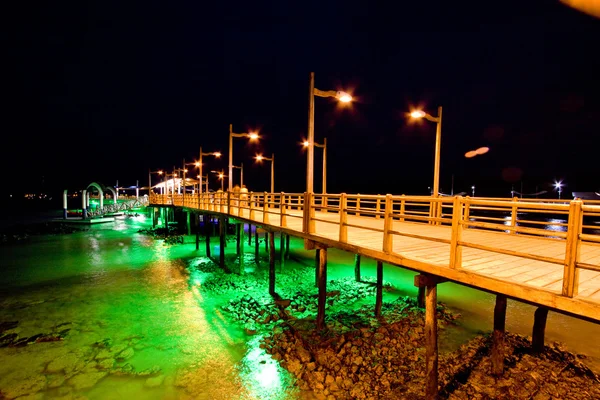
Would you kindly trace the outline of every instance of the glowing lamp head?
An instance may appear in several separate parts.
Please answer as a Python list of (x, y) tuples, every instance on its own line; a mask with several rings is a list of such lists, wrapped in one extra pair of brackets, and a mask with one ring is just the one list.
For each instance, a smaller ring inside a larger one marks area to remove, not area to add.
[(195, 165), (196, 167), (200, 167), (201, 163), (200, 165), (200, 162), (196, 162)]
[(161, 170), (157, 172), (159, 173), (157, 174), (162, 175), (163, 173), (163, 171)]
[(260, 162), (262, 161), (264, 157), (261, 155), (256, 155), (255, 159)]
[(303, 142), (303, 146), (306, 147), (308, 147), (310, 143), (309, 144), (309, 140), (308, 142), (307, 140)]
[(248, 136), (250, 139), (251, 140), (256, 140), (260, 137), (259, 136), (256, 132), (250, 132), (248, 135)]
[(223, 173), (219, 173), (219, 179), (223, 179), (224, 178), (224, 174)]
[(352, 101), (352, 96), (347, 93), (342, 91), (338, 91), (336, 94), (336, 98), (341, 102), (346, 103), (348, 103)]
[(417, 119), (423, 118), (425, 116), (425, 112), (424, 112), (421, 110), (414, 110), (416, 111), (412, 111), (410, 115), (412, 118)]
[(555, 182), (554, 184), (555, 188), (560, 190), (561, 189), (563, 185), (562, 182)]
[(214, 152), (213, 155), (218, 158), (221, 157), (221, 153), (219, 152)]

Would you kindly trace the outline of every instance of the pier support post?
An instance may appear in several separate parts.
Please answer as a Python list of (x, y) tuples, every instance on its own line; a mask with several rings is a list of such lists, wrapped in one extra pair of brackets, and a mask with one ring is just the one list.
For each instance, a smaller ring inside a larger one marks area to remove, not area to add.
[(287, 234), (285, 236), (285, 259), (289, 259), (289, 254), (290, 240), (290, 236), (291, 235)]
[(492, 339), (491, 359), (492, 369), (492, 374), (498, 376), (502, 375), (504, 368), (505, 346), (505, 325), (507, 302), (506, 296), (501, 294), (496, 294), (496, 302), (494, 310), (494, 327)]
[(185, 214), (186, 219), (187, 235), (191, 235), (191, 227), (192, 213), (188, 211), (186, 211)]
[(319, 271), (320, 255), (320, 251), (321, 249), (317, 247), (315, 250), (315, 286), (318, 287), (319, 285)]
[(423, 286), (419, 287), (418, 286), (417, 302), (417, 306), (420, 308), (425, 308), (425, 287)]
[(269, 239), (270, 233), (267, 231), (266, 230), (264, 235), (265, 241), (265, 250), (268, 254), (269, 250)]
[(200, 214), (193, 214), (195, 215), (196, 227), (196, 250), (199, 250), (200, 236), (200, 218), (201, 218)]
[(206, 252), (206, 256), (210, 258), (211, 256), (211, 249), (210, 240), (212, 229), (211, 217), (207, 215), (205, 215), (203, 219), (204, 224), (205, 236)]
[(252, 225), (248, 223), (248, 245), (250, 246), (252, 243)]
[(219, 223), (220, 245), (220, 258), (219, 263), (221, 267), (221, 268), (225, 269), (225, 254), (226, 232), (226, 217), (222, 215), (219, 218)]
[(426, 399), (438, 399), (438, 354), (437, 331), (437, 285), (434, 281), (432, 284), (426, 286), (426, 308), (425, 325), (426, 347)]
[(259, 262), (259, 238), (258, 231), (259, 230), (255, 229), (255, 262), (258, 266)]
[(282, 271), (285, 263), (285, 235), (282, 231), (280, 234), (279, 249), (280, 267), (280, 271)]
[(382, 299), (382, 292), (383, 270), (383, 262), (378, 260), (377, 263), (377, 274), (376, 293), (375, 316), (377, 318), (381, 317)]
[(242, 239), (241, 231), (242, 227), (241, 229), (242, 224), (241, 223), (237, 223), (235, 224), (236, 238), (236, 254), (238, 257), (241, 253), (241, 237)]
[(319, 248), (317, 253), (319, 257), (318, 259), (319, 261), (317, 270), (318, 272), (318, 309), (316, 322), (316, 326), (317, 330), (321, 330), (325, 328), (325, 317), (326, 295), (327, 267), (327, 247)]
[(67, 190), (64, 190), (63, 195), (63, 199), (62, 197), (63, 203), (63, 218), (65, 221), (68, 217), (68, 211)]
[(360, 271), (361, 265), (361, 255), (357, 254), (355, 254), (354, 259), (354, 268), (355, 280), (356, 282), (360, 282), (361, 280), (361, 269)]
[(532, 336), (532, 349), (534, 353), (540, 353), (544, 350), (545, 336), (545, 330), (548, 312), (548, 309), (544, 307), (538, 307), (534, 314), (534, 322)]
[(269, 236), (270, 245), (269, 252), (269, 293), (271, 296), (275, 296), (275, 255), (274, 236), (272, 232)]
[(243, 275), (245, 271), (244, 262), (244, 248), (245, 244), (244, 231), (244, 225), (245, 224), (242, 223), (238, 224), (239, 230), (238, 228), (239, 236), (239, 244), (238, 249), (239, 253), (238, 257), (239, 263), (239, 275)]

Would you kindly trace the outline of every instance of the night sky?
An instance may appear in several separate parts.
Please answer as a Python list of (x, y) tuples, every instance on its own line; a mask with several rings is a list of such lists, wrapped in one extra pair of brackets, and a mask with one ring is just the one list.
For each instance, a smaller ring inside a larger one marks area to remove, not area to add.
[[(298, 192), (305, 191), (306, 155), (300, 144), (307, 131), (308, 85), (309, 71), (315, 71), (317, 89), (346, 90), (356, 97), (351, 106), (342, 108), (334, 99), (315, 98), (315, 140), (328, 139), (328, 192), (426, 194), (432, 185), (435, 126), (432, 122), (411, 123), (405, 114), (416, 105), (435, 115), (440, 104), (443, 108), (440, 190), (450, 192), (454, 175), (454, 192), (469, 191), (474, 184), (480, 196), (510, 196), (511, 185), (528, 193), (549, 189), (554, 180), (564, 180), (566, 191), (600, 191), (598, 159), (600, 116), (600, 21), (557, 2), (534, 3), (505, 1), (487, 2), (377, 2), (355, 1), (249, 2), (135, 2), (109, 0), (100, 2), (44, 2), (36, 6), (22, 4), (4, 16), (10, 20), (5, 27), (3, 132), (2, 170), (5, 181), (1, 192), (78, 190), (94, 181), (109, 185), (147, 185), (148, 170), (180, 168), (183, 160), (196, 160), (199, 148), (227, 153), (229, 123), (237, 133), (258, 129), (263, 138), (257, 146), (240, 139), (234, 139), (234, 164), (245, 163), (245, 182), (251, 191), (269, 190), (270, 164), (256, 165), (253, 160), (254, 153), (275, 154), (275, 191)], [(315, 148), (315, 191), (321, 190), (321, 149)], [(206, 160), (205, 170), (227, 169), (227, 156), (222, 161)], [(468, 159), (463, 154), (484, 145), (491, 149), (487, 154)], [(218, 189), (219, 183), (211, 176), (211, 189)]]

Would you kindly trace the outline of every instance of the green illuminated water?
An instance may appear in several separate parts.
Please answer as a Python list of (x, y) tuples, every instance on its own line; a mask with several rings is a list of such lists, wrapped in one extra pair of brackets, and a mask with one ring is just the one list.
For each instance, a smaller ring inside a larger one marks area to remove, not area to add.
[[(224, 296), (207, 295), (185, 270), (187, 264), (204, 256), (204, 250), (196, 251), (193, 237), (188, 237), (184, 245), (168, 245), (136, 231), (149, 223), (143, 216), (92, 226), (90, 230), (69, 235), (39, 237), (22, 244), (0, 246), (0, 322), (19, 321), (13, 332), (24, 337), (70, 329), (64, 340), (0, 348), (0, 392), (20, 382), (39, 389), (40, 398), (83, 395), (91, 399), (178, 399), (183, 398), (220, 399), (291, 399), (312, 397), (294, 389), (293, 378), (275, 363), (259, 347), (259, 337), (246, 335), (241, 326), (228, 320), (217, 307), (230, 299)], [(494, 296), (448, 282), (439, 286), (439, 300), (462, 314), (460, 325), (445, 332), (440, 343), (442, 350), (451, 350), (482, 331), (490, 331), (493, 321)], [(600, 334), (600, 326), (550, 312), (545, 340), (565, 342), (570, 351), (589, 355), (588, 364), (599, 370), (600, 348), (591, 345)], [(515, 333), (531, 334), (534, 307), (509, 300), (507, 329)], [(414, 273), (386, 265), (383, 278), (397, 288), (383, 300), (392, 300), (399, 295), (416, 295), (416, 289), (412, 285)], [(353, 255), (331, 249), (328, 255), (328, 279), (353, 275)], [(285, 268), (300, 264), (312, 265), (315, 253), (303, 250), (301, 242), (292, 240), (292, 257)], [(375, 262), (363, 258), (363, 276), (375, 276)], [(111, 374), (100, 366), (112, 360)], [(67, 366), (62, 369), (56, 366), (61, 361)], [(120, 368), (128, 373), (113, 373)]]

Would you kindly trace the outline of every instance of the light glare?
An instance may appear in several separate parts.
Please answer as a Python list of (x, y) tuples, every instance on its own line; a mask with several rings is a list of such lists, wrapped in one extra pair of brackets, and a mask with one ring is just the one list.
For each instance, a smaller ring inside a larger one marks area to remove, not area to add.
[(421, 110), (414, 110), (416, 111), (412, 111), (410, 115), (411, 117), (416, 119), (423, 118), (425, 116), (425, 112), (424, 112)]
[(347, 103), (352, 101), (352, 96), (345, 92), (339, 91), (338, 91), (336, 95), (336, 98), (340, 101), (346, 103)]
[(308, 142), (310, 141), (304, 141), (303, 144), (304, 147), (308, 147), (310, 143)]

